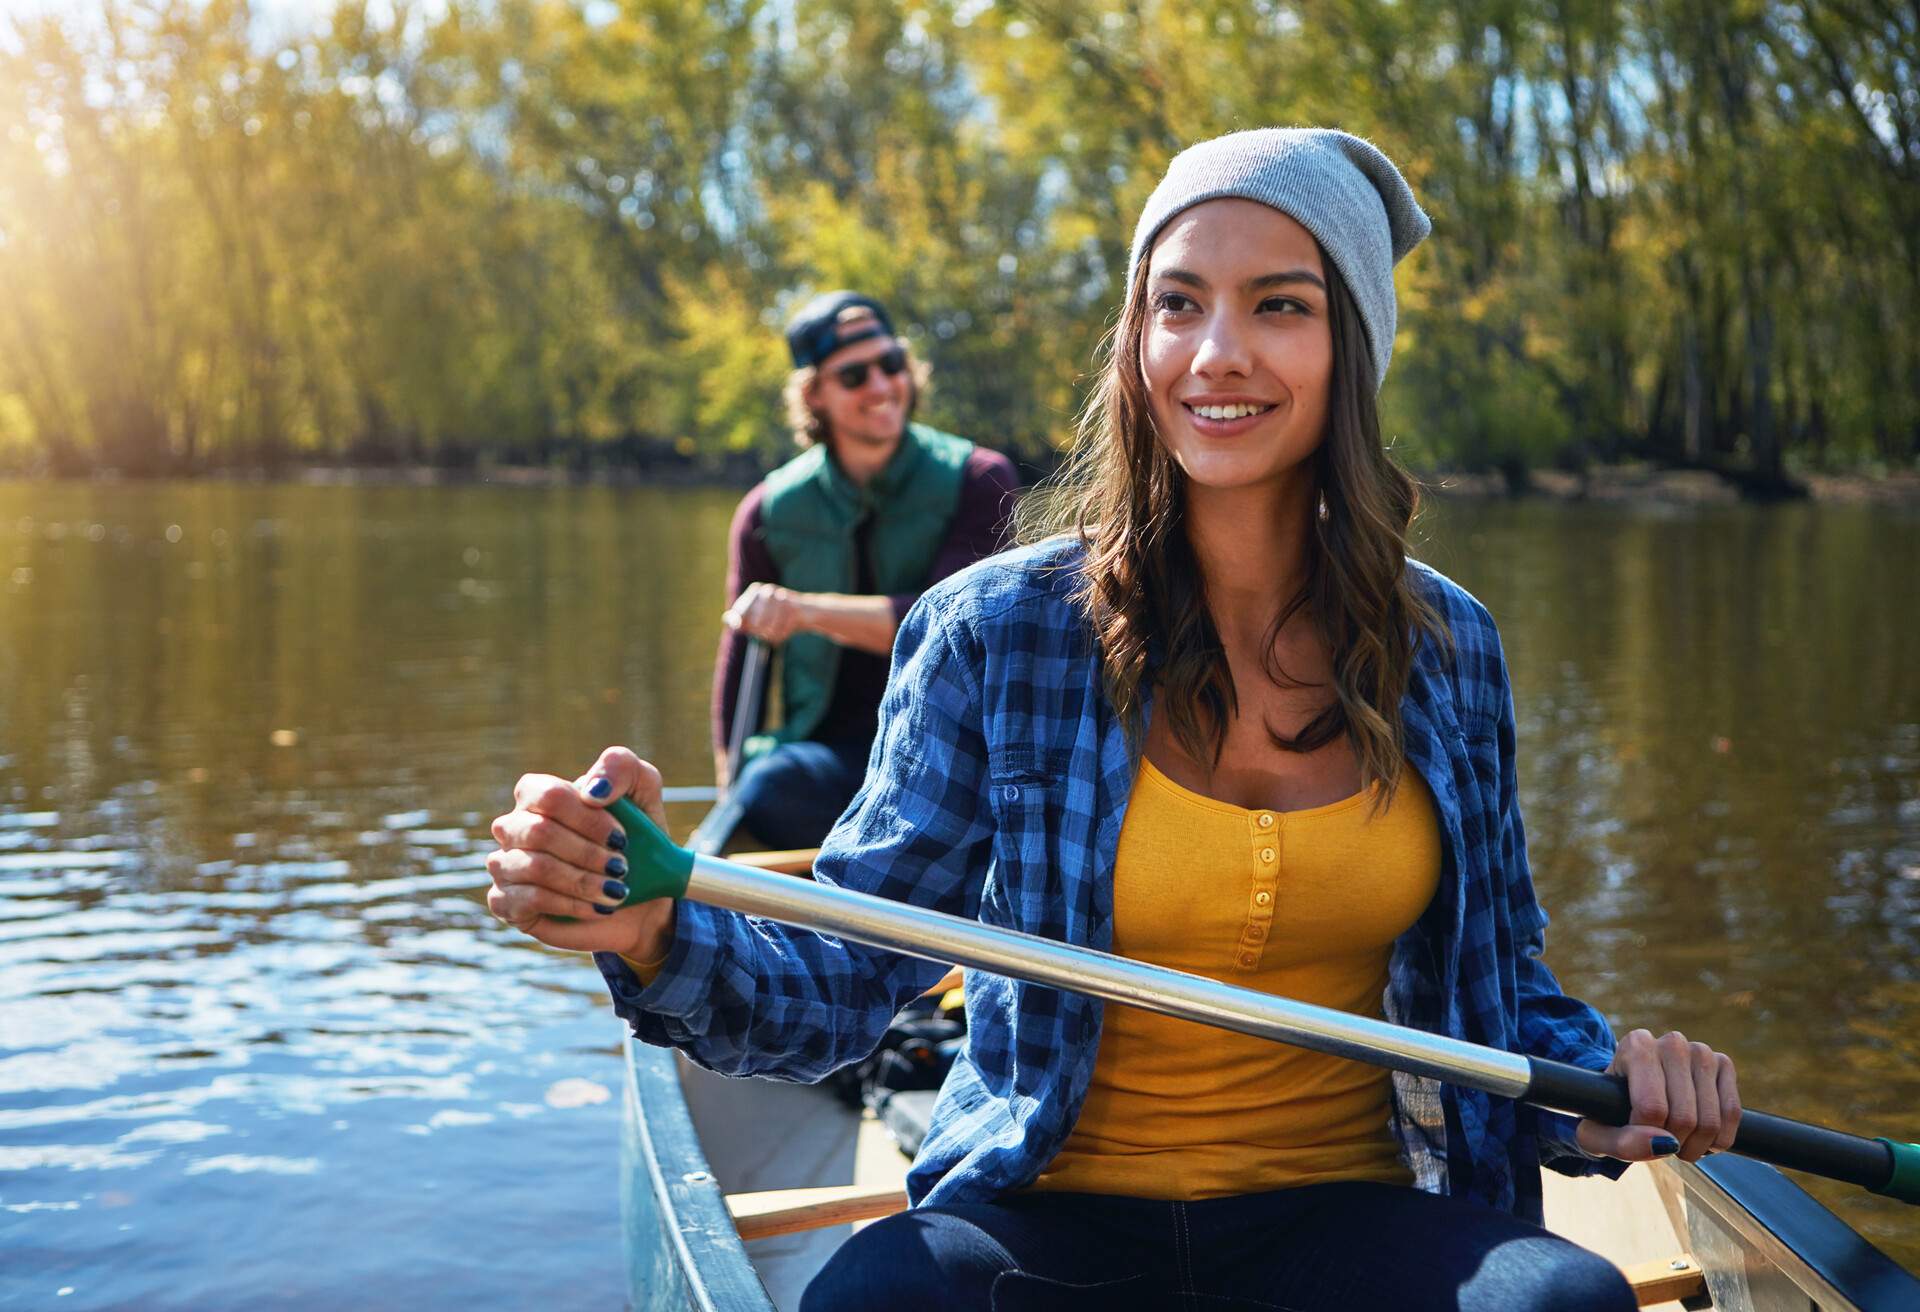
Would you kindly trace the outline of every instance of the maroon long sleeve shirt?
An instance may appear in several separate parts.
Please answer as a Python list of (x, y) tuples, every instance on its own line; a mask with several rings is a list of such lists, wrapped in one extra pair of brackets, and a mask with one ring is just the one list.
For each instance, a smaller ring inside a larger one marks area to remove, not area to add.
[[(946, 536), (936, 553), (922, 589), (1003, 548), (1020, 486), (1012, 461), (1000, 453), (977, 447), (964, 464), (958, 502)], [(843, 647), (832, 701), (813, 738), (822, 742), (872, 741), (889, 665), (888, 656)], [(729, 607), (754, 582), (780, 583), (779, 575), (760, 529), (765, 483), (752, 488), (737, 508), (730, 531), (726, 596)], [(724, 751), (730, 740), (746, 637), (728, 629), (719, 642), (713, 685), (712, 723), (715, 751)], [(857, 595), (874, 595), (876, 588), (864, 533), (856, 538)], [(920, 594), (914, 592), (889, 595), (896, 624)], [(764, 712), (764, 704), (755, 710), (756, 726)]]

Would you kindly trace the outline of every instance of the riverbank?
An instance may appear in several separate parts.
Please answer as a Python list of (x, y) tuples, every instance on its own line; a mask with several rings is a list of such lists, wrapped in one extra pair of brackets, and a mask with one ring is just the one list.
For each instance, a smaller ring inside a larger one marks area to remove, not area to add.
[[(643, 468), (615, 466), (588, 472), (546, 467), (508, 466), (480, 469), (314, 467), (297, 473), (296, 480), (316, 484), (381, 484), (432, 485), (441, 483), (539, 486), (585, 481), (674, 486), (750, 486), (760, 477), (756, 468), (737, 463), (723, 469), (689, 464)], [(1665, 469), (1641, 463), (1593, 467), (1581, 474), (1551, 469), (1530, 471), (1530, 487), (1519, 496), (1568, 501), (1627, 502), (1644, 501), (1681, 505), (1734, 504), (1742, 500), (1738, 487), (1709, 471)], [(1920, 471), (1901, 471), (1877, 477), (1857, 474), (1802, 474), (1812, 500), (1823, 503), (1920, 505)], [(1426, 492), (1439, 497), (1490, 500), (1513, 498), (1505, 478), (1497, 472), (1423, 471), (1416, 474)], [(1030, 484), (1047, 470), (1023, 463), (1021, 473)]]
[[(1594, 467), (1582, 473), (1549, 469), (1530, 471), (1530, 488), (1520, 496), (1566, 501), (1645, 502), (1679, 505), (1738, 504), (1742, 499), (1738, 487), (1715, 474), (1700, 470), (1665, 469), (1645, 464), (1625, 464)], [(1902, 471), (1876, 477), (1854, 474), (1801, 474), (1813, 502), (1840, 504), (1894, 504), (1920, 506), (1920, 472)], [(1424, 491), (1439, 497), (1484, 500), (1511, 498), (1505, 477), (1497, 473), (1440, 472), (1419, 475)]]
[[(555, 465), (375, 466), (327, 465), (292, 468), (276, 474), (241, 470), (211, 471), (194, 477), (207, 480), (252, 483), (286, 482), (317, 486), (554, 486), (590, 482), (603, 485), (673, 487), (751, 487), (765, 472), (757, 462), (738, 457), (720, 465), (693, 461), (617, 462), (587, 467)], [(1447, 470), (1415, 472), (1425, 494), (1446, 499), (1493, 500), (1533, 498), (1573, 502), (1649, 502), (1672, 505), (1736, 504), (1742, 500), (1739, 487), (1709, 471), (1661, 468), (1644, 462), (1592, 467), (1580, 473), (1547, 468), (1528, 472), (1528, 488), (1515, 496), (1502, 473)], [(1879, 474), (1799, 474), (1813, 501), (1832, 504), (1876, 504), (1920, 506), (1920, 470)], [(1018, 463), (1023, 480), (1030, 485), (1049, 473), (1048, 467), (1022, 461)], [(92, 476), (96, 482), (137, 481), (110, 472)]]

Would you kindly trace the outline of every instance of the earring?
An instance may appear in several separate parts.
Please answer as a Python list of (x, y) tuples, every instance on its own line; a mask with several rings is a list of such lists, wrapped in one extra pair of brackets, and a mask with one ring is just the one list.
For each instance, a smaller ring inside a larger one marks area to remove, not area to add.
[(1324, 490), (1319, 495), (1317, 514), (1319, 520), (1325, 522), (1329, 517), (1329, 510)]

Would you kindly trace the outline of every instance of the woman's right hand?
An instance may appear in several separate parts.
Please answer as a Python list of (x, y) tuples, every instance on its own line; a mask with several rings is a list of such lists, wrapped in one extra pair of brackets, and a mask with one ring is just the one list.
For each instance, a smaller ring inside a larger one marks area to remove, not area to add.
[(626, 894), (626, 835), (605, 809), (616, 797), (629, 797), (664, 830), (660, 772), (624, 747), (607, 748), (588, 772), (572, 782), (547, 774), (522, 775), (514, 790), (514, 809), (494, 820), (491, 831), (501, 847), (486, 860), (493, 885), (487, 896), (489, 910), (500, 920), (547, 945), (574, 951), (610, 951), (644, 962), (663, 957), (672, 940), (674, 901), (663, 897), (620, 909)]

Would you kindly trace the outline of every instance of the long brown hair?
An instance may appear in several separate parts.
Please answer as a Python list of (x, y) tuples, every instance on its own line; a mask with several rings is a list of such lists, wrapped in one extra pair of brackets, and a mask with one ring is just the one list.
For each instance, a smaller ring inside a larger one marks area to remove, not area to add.
[[(1100, 378), (1081, 415), (1074, 449), (1059, 474), (1021, 509), (1020, 536), (1029, 541), (1066, 532), (1077, 534), (1085, 548), (1078, 596), (1099, 641), (1106, 694), (1138, 748), (1143, 720), (1142, 683), (1151, 673), (1175, 740), (1195, 760), (1215, 766), (1238, 702), (1225, 651), (1205, 601), (1205, 585), (1184, 528), (1185, 477), (1156, 435), (1139, 360), (1147, 309), (1147, 260), (1143, 259), (1118, 322), (1105, 340)], [(1302, 686), (1278, 667), (1277, 637), (1293, 615), (1304, 612), (1331, 650), (1335, 699), (1292, 739), (1267, 728), (1279, 748), (1306, 753), (1346, 733), (1358, 760), (1363, 786), (1382, 785), (1376, 806), (1389, 805), (1399, 781), (1404, 749), (1400, 708), (1421, 634), (1450, 645), (1444, 621), (1416, 590), (1407, 567), (1407, 535), (1419, 505), (1418, 485), (1387, 453), (1381, 438), (1370, 352), (1359, 308), (1324, 249), (1333, 361), (1327, 430), (1312, 459), (1313, 480), (1325, 506), (1308, 541), (1306, 581), (1268, 629), (1262, 668), (1280, 686)]]

